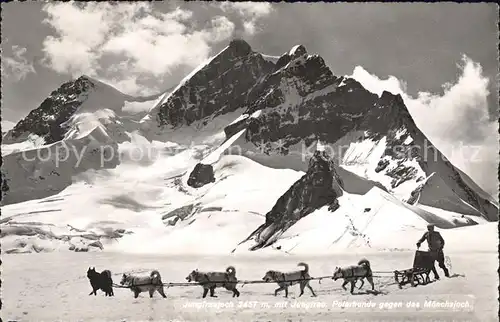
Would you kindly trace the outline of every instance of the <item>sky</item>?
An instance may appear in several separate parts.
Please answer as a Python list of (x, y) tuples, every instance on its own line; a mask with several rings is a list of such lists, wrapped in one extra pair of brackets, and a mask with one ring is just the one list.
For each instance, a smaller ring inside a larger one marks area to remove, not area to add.
[(498, 115), (498, 7), (491, 3), (316, 3), (276, 3), (186, 2), (156, 2), (101, 3), (93, 2), (71, 3), (12, 2), (2, 5), (2, 119), (16, 122), (36, 107), (63, 82), (84, 74), (100, 79), (131, 95), (147, 95), (159, 93), (173, 87), (196, 66), (225, 47), (232, 38), (244, 38), (256, 51), (271, 55), (279, 55), (302, 43), (310, 54), (320, 54), (335, 75), (351, 75), (372, 91), (388, 90), (402, 95), (417, 124), (433, 143), (445, 153), (458, 166), (489, 192), (497, 195), (498, 131), (497, 121)]

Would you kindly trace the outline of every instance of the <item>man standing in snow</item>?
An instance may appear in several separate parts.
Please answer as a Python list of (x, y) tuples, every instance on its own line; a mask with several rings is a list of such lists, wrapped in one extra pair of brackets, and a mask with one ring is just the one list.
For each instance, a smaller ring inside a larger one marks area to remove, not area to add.
[[(424, 233), (424, 234), (417, 243), (417, 248), (419, 248), (421, 244), (424, 240), (427, 240), (429, 250), (434, 260), (438, 262), (440, 268), (443, 270), (446, 277), (449, 277), (449, 272), (445, 265), (444, 260), (444, 255), (443, 250), (445, 242), (439, 232), (434, 231), (434, 225), (430, 223), (427, 227), (428, 231)], [(433, 271), (436, 279), (439, 279), (439, 276), (434, 268)]]

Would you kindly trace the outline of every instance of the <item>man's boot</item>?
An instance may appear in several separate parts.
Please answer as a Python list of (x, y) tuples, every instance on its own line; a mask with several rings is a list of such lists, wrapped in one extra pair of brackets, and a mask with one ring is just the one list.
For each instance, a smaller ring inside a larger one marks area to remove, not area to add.
[(439, 266), (443, 271), (446, 277), (450, 277), (449, 274), (449, 272), (444, 262), (440, 262), (442, 263), (439, 263)]
[(432, 270), (433, 276), (434, 274), (434, 279), (438, 280), (439, 278), (439, 276), (437, 270), (433, 264)]

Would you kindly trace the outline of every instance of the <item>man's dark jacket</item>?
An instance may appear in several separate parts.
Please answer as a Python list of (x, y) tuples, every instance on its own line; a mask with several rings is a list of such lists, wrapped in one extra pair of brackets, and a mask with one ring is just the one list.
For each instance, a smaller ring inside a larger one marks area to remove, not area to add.
[(424, 233), (424, 234), (418, 242), (418, 244), (420, 244), (425, 240), (427, 240), (430, 252), (431, 251), (437, 251), (442, 250), (445, 244), (444, 240), (440, 234), (440, 233), (435, 231), (431, 232), (428, 231)]

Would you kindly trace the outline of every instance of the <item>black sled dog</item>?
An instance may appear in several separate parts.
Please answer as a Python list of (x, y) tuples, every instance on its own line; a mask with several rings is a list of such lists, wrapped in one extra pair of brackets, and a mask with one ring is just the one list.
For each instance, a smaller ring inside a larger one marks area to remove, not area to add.
[(95, 267), (93, 269), (89, 268), (87, 272), (87, 276), (90, 282), (91, 286), (93, 290), (88, 295), (97, 295), (97, 290), (101, 289), (105, 294), (105, 296), (114, 296), (112, 284), (113, 284), (111, 273), (109, 270), (105, 270), (100, 273), (96, 272)]

